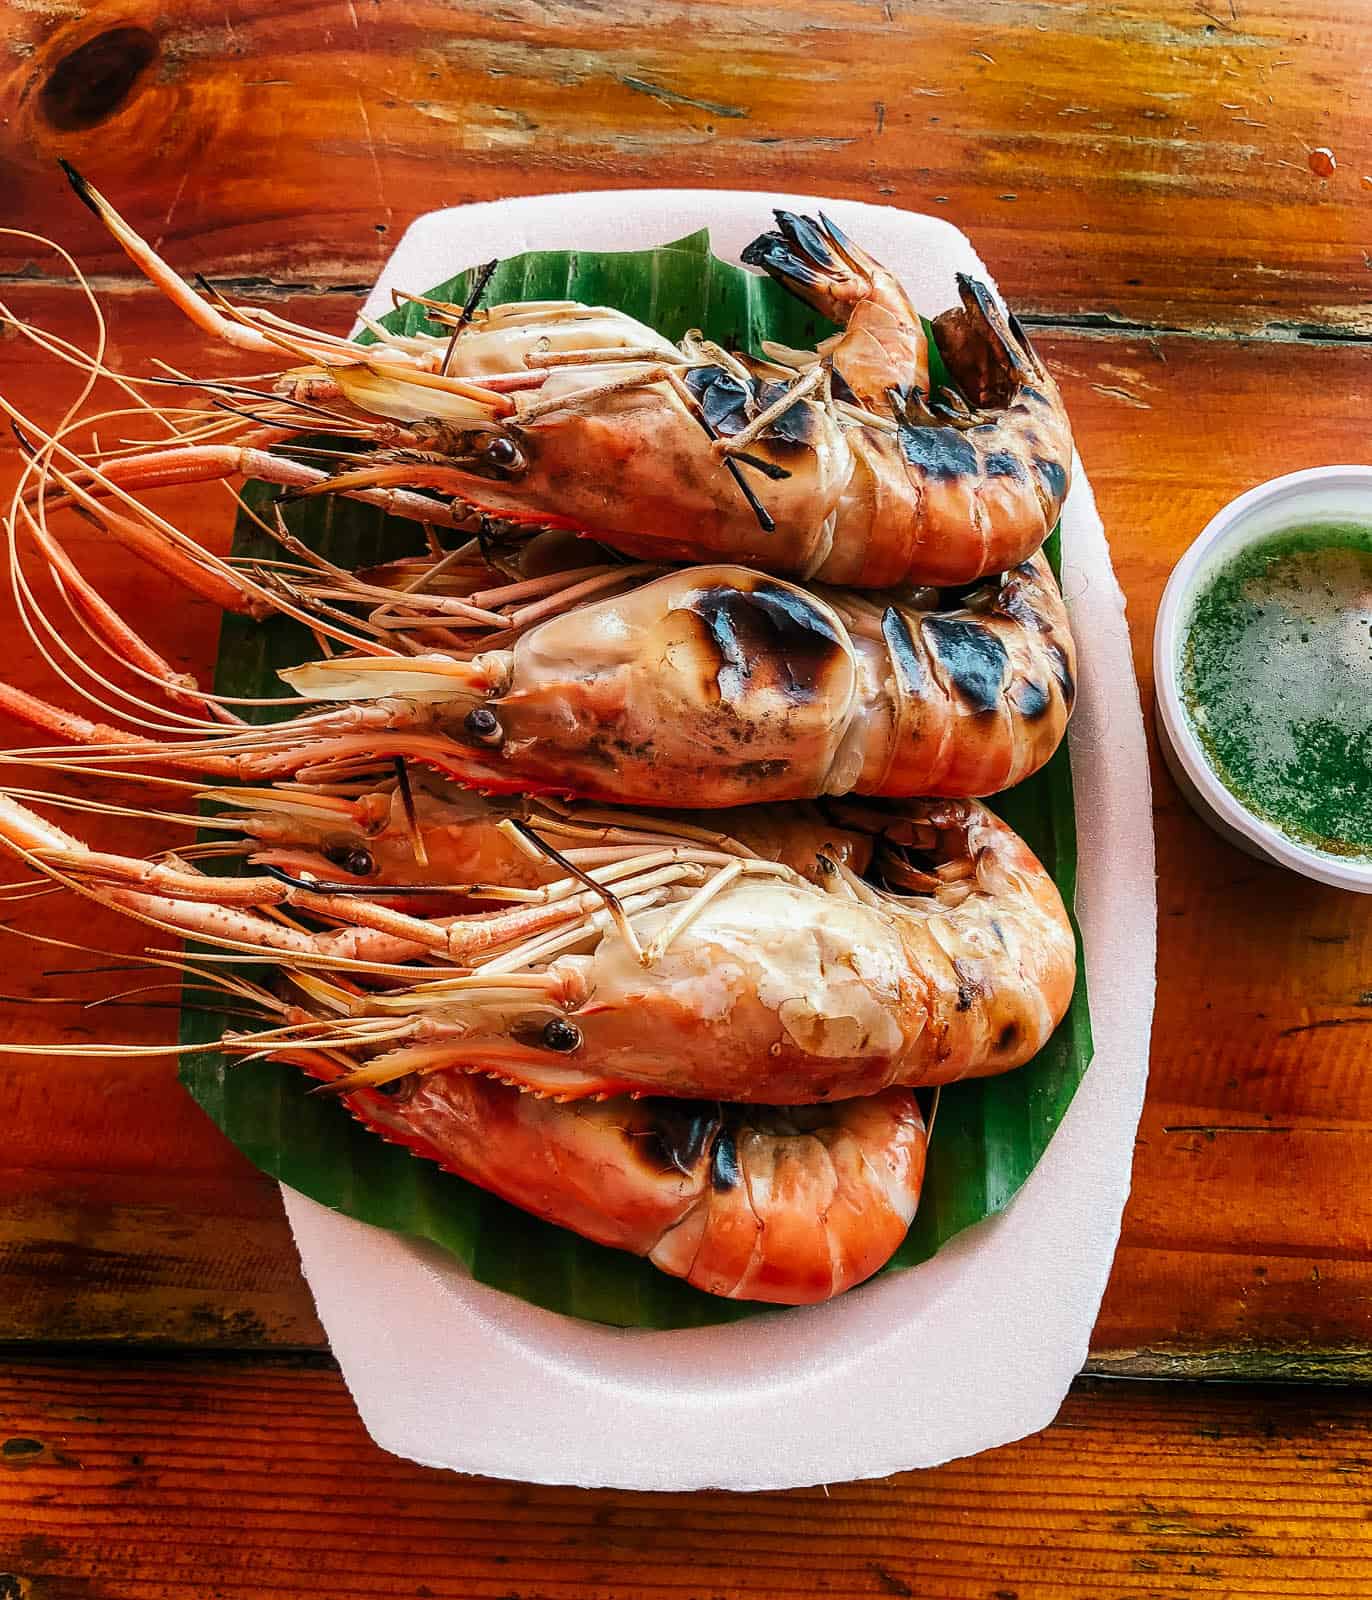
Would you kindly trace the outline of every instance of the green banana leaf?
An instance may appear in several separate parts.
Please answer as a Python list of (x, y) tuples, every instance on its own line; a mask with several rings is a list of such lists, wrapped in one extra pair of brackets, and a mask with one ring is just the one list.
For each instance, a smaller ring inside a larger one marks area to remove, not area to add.
[[(553, 1310), (610, 1325), (676, 1329), (733, 1320), (774, 1308), (717, 1299), (666, 1276), (639, 1258), (599, 1246), (524, 1213), (363, 1130), (337, 1101), (311, 1095), (303, 1075), (269, 1062), (235, 1064), (217, 1053), (182, 1056), (181, 1081), (225, 1134), (264, 1172), (332, 1208), (369, 1223), (436, 1242), (462, 1260), (477, 1279)], [(1004, 1207), (1040, 1159), (1091, 1059), (1092, 1045), (1083, 965), (1069, 1014), (1034, 1062), (1004, 1077), (952, 1086), (941, 1095), (922, 1202), (912, 1230), (885, 1271), (908, 1269), (929, 1258), (955, 1234)], [(694, 327), (721, 342), (757, 350), (763, 338), (810, 348), (832, 328), (769, 281), (714, 258), (705, 232), (655, 250), (617, 253), (535, 252), (500, 263), (487, 289), (486, 302), (565, 298), (620, 307), (675, 340)], [(1070, 762), (1065, 746), (1040, 774), (996, 801), (996, 809), (1025, 837), (1054, 875), (1069, 907), (1075, 891), (1076, 843)], [(420, 550), (420, 530), (352, 502), (324, 498), (296, 504), (288, 517), (293, 532), (346, 567)], [(280, 693), (276, 672), (315, 653), (309, 633), (290, 621), (259, 625), (232, 616), (225, 620), (215, 683), (220, 692), (250, 696)], [(183, 1044), (216, 1041), (229, 1021), (198, 993), (182, 1012)], [(235, 552), (268, 557), (276, 553), (246, 515), (239, 518)], [(408, 302), (383, 320), (392, 331), (443, 331), (424, 324), (422, 308)], [(427, 292), (434, 299), (462, 301), (469, 280), (464, 273)], [(270, 491), (252, 484), (244, 497), (259, 514), (269, 505)], [(1057, 535), (1048, 550), (1057, 565)]]

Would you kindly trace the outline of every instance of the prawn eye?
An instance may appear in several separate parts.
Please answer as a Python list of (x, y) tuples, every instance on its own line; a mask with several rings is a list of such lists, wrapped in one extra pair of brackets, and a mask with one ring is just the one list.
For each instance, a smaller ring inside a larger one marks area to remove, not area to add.
[(501, 745), (504, 736), (503, 729), (496, 714), (486, 707), (478, 707), (466, 714), (463, 725), (466, 732), (475, 742), (492, 748)]
[(576, 1025), (561, 1018), (554, 1018), (547, 1022), (542, 1031), (542, 1042), (547, 1049), (564, 1053), (577, 1049), (582, 1043), (582, 1032)]
[(519, 459), (519, 453), (512, 441), (505, 437), (499, 435), (492, 438), (484, 447), (485, 458), (493, 465), (506, 468), (514, 466)]
[(340, 867), (353, 876), (362, 877), (371, 876), (376, 870), (374, 858), (369, 850), (351, 844), (345, 841), (324, 847), (323, 854), (330, 863)]

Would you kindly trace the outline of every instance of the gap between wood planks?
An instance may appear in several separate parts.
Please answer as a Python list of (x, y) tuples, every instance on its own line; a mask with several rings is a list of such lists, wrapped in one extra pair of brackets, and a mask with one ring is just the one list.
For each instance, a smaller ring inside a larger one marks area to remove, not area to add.
[[(1372, 1387), (1372, 1349), (1364, 1347), (1325, 1348), (1311, 1347), (1255, 1348), (1237, 1346), (1207, 1350), (1158, 1348), (1104, 1353), (1088, 1357), (1075, 1382), (1137, 1382), (1254, 1384), (1269, 1387)], [(0, 1366), (6, 1362), (69, 1361), (91, 1365), (213, 1362), (266, 1366), (279, 1369), (337, 1370), (337, 1362), (327, 1347), (273, 1344), (232, 1345), (105, 1338), (88, 1340), (28, 1338), (0, 1340)]]
[[(1313, 322), (1277, 320), (1248, 329), (1221, 324), (1195, 326), (1139, 321), (1095, 310), (1072, 314), (1034, 311), (1015, 306), (1021, 324), (1048, 334), (1060, 332), (1099, 337), (1149, 340), (1180, 338), (1220, 342), (1372, 346), (1372, 332)], [(259, 276), (208, 278), (208, 282), (221, 293), (268, 301), (300, 297), (328, 298), (343, 296), (360, 303), (371, 292), (372, 282), (317, 283), (307, 280), (280, 280)], [(80, 290), (75, 279), (24, 271), (0, 274), (0, 289)], [(88, 277), (85, 284), (97, 294), (158, 293), (141, 277), (102, 274)]]

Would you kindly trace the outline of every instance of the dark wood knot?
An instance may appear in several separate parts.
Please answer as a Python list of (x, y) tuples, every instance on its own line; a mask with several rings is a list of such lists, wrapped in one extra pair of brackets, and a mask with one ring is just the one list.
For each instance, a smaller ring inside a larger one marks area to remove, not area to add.
[(61, 131), (77, 131), (93, 127), (115, 113), (125, 103), (145, 69), (155, 60), (160, 50), (155, 34), (138, 26), (123, 26), (107, 30), (74, 49), (56, 64), (40, 91), (39, 102), (42, 115), (51, 126)]

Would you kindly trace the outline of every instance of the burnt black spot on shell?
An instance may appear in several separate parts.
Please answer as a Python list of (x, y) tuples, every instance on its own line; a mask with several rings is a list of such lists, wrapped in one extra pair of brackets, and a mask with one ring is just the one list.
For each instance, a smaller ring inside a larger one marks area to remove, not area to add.
[(676, 1172), (690, 1177), (705, 1156), (721, 1127), (720, 1107), (714, 1102), (655, 1100), (647, 1103), (650, 1108), (647, 1124), (641, 1134), (627, 1129), (629, 1142), (634, 1152), (645, 1165), (661, 1173)]
[(931, 478), (942, 481), (978, 475), (981, 461), (975, 448), (956, 429), (910, 425), (902, 422), (899, 426), (899, 439), (902, 452), (907, 462), (927, 473)]
[(1027, 680), (1018, 686), (1012, 697), (1016, 709), (1025, 720), (1031, 722), (1038, 720), (1047, 712), (1051, 704), (1051, 696), (1046, 687), (1031, 680)]
[(734, 778), (743, 781), (766, 781), (776, 777), (787, 770), (789, 763), (782, 759), (767, 759), (736, 763), (729, 771)]
[(831, 621), (809, 596), (760, 577), (751, 590), (727, 584), (698, 591), (686, 608), (699, 619), (718, 656), (716, 680), (722, 699), (739, 700), (751, 692), (776, 691), (795, 704), (815, 700), (826, 677), (846, 660), (844, 640)]
[(719, 434), (729, 436), (740, 431), (748, 421), (747, 405), (751, 395), (750, 387), (731, 372), (719, 367), (707, 366), (690, 369), (685, 375), (686, 385), (700, 405), (706, 419)]
[(1002, 642), (984, 626), (972, 621), (930, 615), (922, 619), (923, 630), (953, 684), (971, 710), (981, 713), (997, 710), (1008, 677), (1008, 656)]
[[(817, 440), (818, 412), (804, 399), (797, 401), (770, 424), (759, 437), (768, 442), (781, 442), (792, 445), (809, 445)], [(785, 382), (764, 382), (758, 384), (755, 391), (756, 411), (761, 411), (781, 399), (789, 386)]]
[(914, 640), (906, 617), (893, 606), (886, 608), (881, 621), (881, 630), (890, 658), (906, 692), (912, 698), (926, 697), (929, 687), (929, 679), (924, 659)]
[(1041, 632), (1048, 631), (1049, 625), (1025, 592), (1025, 586), (1008, 574), (996, 593), (994, 608), (1023, 628)]
[[(782, 396), (788, 386), (784, 382), (755, 379), (748, 381), (720, 367), (707, 366), (690, 369), (685, 375), (685, 381), (711, 427), (722, 437), (730, 437), (740, 432), (752, 419)], [(817, 412), (802, 398), (764, 429), (758, 439), (775, 447), (811, 447), (817, 440), (819, 423)]]
[(1046, 649), (1053, 675), (1061, 690), (1067, 707), (1071, 709), (1075, 698), (1075, 681), (1064, 650), (1056, 643), (1048, 643)]
[[(974, 964), (960, 957), (954, 959), (952, 963), (955, 974), (959, 981), (959, 1010), (965, 1010), (975, 998), (988, 993), (988, 986)], [(967, 1004), (963, 1005), (964, 994), (967, 998)]]
[(1010, 1021), (1004, 1025), (997, 1037), (995, 1047), (998, 1052), (1005, 1052), (1011, 1050), (1020, 1042), (1020, 1028), (1016, 1022)]
[(988, 454), (984, 459), (984, 469), (987, 477), (1004, 477), (1020, 479), (1024, 476), (1022, 465), (1013, 454), (1003, 451), (996, 451)]
[(711, 1185), (718, 1192), (725, 1192), (738, 1186), (742, 1181), (735, 1139), (729, 1129), (721, 1129), (715, 1141), (711, 1161)]
[(1053, 499), (1060, 502), (1066, 494), (1067, 486), (1067, 473), (1061, 463), (1035, 455), (1033, 461), (1034, 470)]
[(835, 399), (849, 403), (857, 403), (857, 396), (839, 371), (834, 369), (831, 380), (831, 393)]

